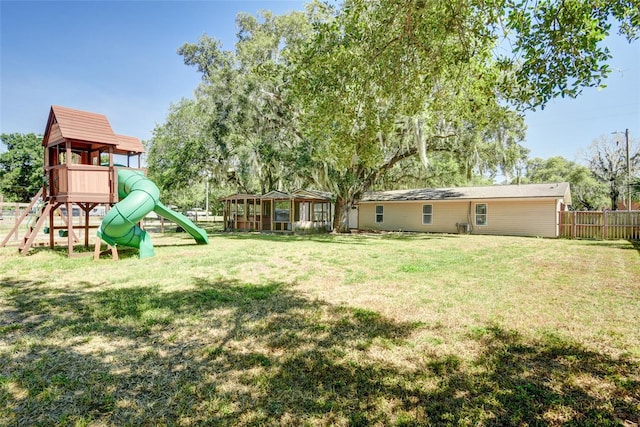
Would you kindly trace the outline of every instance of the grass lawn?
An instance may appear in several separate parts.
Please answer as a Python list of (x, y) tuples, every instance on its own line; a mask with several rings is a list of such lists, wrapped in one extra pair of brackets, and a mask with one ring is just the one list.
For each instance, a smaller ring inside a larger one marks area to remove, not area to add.
[(246, 234), (212, 234), (209, 246), (197, 246), (186, 234), (153, 234), (156, 257), (139, 261), (136, 250), (121, 249), (121, 261), (67, 258), (65, 250), (32, 249), (27, 257), (19, 256), (15, 247), (0, 248), (0, 425), (380, 425), (610, 425), (639, 426), (640, 417), (640, 246), (626, 241), (579, 241), (505, 237), (409, 234), (281, 236)]

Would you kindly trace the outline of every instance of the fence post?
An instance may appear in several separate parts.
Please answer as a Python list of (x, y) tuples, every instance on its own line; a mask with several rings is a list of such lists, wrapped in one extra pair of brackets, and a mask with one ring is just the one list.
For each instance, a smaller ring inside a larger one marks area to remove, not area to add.
[(576, 235), (577, 219), (577, 211), (573, 211), (573, 215), (572, 228), (571, 235), (572, 239), (574, 239)]
[(607, 210), (604, 210), (603, 213), (602, 218), (603, 222), (602, 229), (602, 239), (605, 240), (607, 239), (607, 220), (608, 222), (607, 215)]

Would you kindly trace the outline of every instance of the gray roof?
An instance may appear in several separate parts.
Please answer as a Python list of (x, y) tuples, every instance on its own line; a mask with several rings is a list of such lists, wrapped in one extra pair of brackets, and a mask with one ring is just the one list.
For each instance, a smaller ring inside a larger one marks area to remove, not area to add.
[(307, 189), (296, 189), (292, 194), (296, 197), (315, 199), (331, 201), (332, 197), (332, 193), (324, 191), (315, 190)]
[(280, 200), (289, 199), (293, 199), (316, 200), (331, 201), (331, 193), (316, 191), (318, 190), (308, 190), (298, 189), (291, 193), (274, 190), (259, 197), (262, 199), (276, 199)]
[(290, 199), (293, 197), (289, 193), (276, 190), (272, 190), (259, 197), (262, 199)]
[(521, 198), (567, 198), (566, 203), (570, 205), (569, 183), (565, 182), (563, 183), (506, 185), (471, 187), (435, 188), (384, 191), (380, 192), (367, 192), (362, 195), (360, 202), (395, 201), (440, 200), (475, 199), (498, 199)]

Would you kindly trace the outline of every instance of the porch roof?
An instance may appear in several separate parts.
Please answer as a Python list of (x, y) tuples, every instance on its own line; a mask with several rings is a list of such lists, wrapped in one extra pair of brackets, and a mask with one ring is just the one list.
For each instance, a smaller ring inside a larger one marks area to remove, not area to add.
[(234, 194), (218, 199), (221, 201), (241, 200), (250, 199), (260, 199), (261, 197), (260, 195), (244, 193), (236, 193), (238, 194)]
[(329, 202), (332, 198), (332, 193), (315, 190), (297, 189), (291, 194), (297, 199), (313, 200), (324, 201)]
[(295, 198), (292, 194), (275, 190), (273, 190), (259, 197), (262, 199), (264, 199), (287, 200)]
[(333, 199), (331, 193), (314, 190), (298, 189), (290, 193), (281, 191), (273, 190), (262, 195), (243, 193), (234, 194), (218, 199), (221, 201), (226, 201), (251, 200), (255, 199), (264, 200), (287, 200), (306, 201), (329, 202)]

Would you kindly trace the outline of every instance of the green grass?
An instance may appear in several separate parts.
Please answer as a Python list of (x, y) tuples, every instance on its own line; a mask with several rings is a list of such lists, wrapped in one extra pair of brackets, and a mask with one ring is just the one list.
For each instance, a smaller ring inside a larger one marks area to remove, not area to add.
[(120, 262), (86, 257), (68, 259), (64, 250), (33, 249), (26, 258), (18, 255), (15, 247), (0, 248), (0, 425), (393, 425), (638, 425), (640, 419), (640, 248), (628, 242), (577, 241), (500, 237), (408, 234), (283, 236), (248, 234), (211, 234), (209, 246), (198, 246), (184, 234), (153, 234), (156, 257), (139, 261), (135, 250), (122, 250)]

